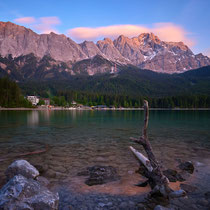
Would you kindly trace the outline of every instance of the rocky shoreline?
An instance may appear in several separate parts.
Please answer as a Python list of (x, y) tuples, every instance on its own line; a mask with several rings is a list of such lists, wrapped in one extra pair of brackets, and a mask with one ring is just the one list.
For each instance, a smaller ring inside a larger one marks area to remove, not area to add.
[[(169, 203), (166, 203), (165, 200), (157, 199), (156, 198), (148, 200), (146, 194), (130, 195), (131, 196), (118, 194), (114, 195), (109, 193), (83, 192), (76, 192), (68, 186), (68, 183), (63, 182), (58, 185), (54, 185), (54, 187), (50, 187), (50, 182), (45, 177), (41, 176), (39, 171), (26, 160), (16, 160), (9, 166), (5, 172), (5, 175), (7, 179), (7, 183), (0, 189), (0, 209), (38, 209), (62, 210), (73, 209), (95, 210), (104, 209), (117, 209), (121, 210), (153, 209), (157, 210), (176, 209), (190, 209), (194, 210), (198, 209), (209, 210), (210, 204), (210, 192), (201, 193), (198, 188), (190, 184), (183, 183), (179, 186), (187, 192), (187, 196), (179, 198), (171, 199)], [(110, 166), (92, 166), (94, 167), (89, 167), (84, 171), (79, 172), (77, 176), (83, 176), (87, 177), (86, 181), (89, 186), (101, 184), (106, 185), (107, 182), (112, 182), (120, 179), (115, 169)], [(175, 170), (169, 169), (164, 172), (172, 183), (180, 180), (184, 181), (183, 174)], [(189, 161), (180, 163), (179, 167), (181, 171), (185, 171), (187, 173), (192, 174), (195, 169), (193, 164)], [(137, 172), (140, 173), (141, 169)]]

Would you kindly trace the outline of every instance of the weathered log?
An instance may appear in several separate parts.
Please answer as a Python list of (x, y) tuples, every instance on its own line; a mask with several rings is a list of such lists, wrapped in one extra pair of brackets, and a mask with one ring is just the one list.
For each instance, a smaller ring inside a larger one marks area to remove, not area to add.
[(141, 164), (142, 162), (143, 164), (147, 169), (149, 172), (152, 172), (153, 169), (150, 163), (150, 162), (143, 154), (139, 152), (131, 146), (130, 147), (130, 148), (133, 153), (137, 158), (139, 161), (140, 159)]
[(144, 125), (142, 131), (142, 136), (138, 138), (129, 138), (133, 141), (143, 146), (144, 149), (148, 157), (147, 159), (142, 153), (141, 153), (136, 150), (132, 147), (130, 147), (131, 150), (142, 164), (146, 167), (147, 173), (148, 178), (150, 179), (152, 184), (151, 186), (152, 190), (149, 195), (159, 194), (158, 195), (169, 198), (169, 196), (183, 196), (185, 193), (182, 191), (174, 192), (169, 186), (169, 182), (167, 178), (163, 173), (161, 170), (157, 160), (153, 152), (152, 147), (150, 143), (148, 138), (147, 131), (149, 116), (149, 110), (148, 103), (145, 99), (144, 102)]
[(21, 153), (14, 156), (10, 156), (9, 157), (7, 156), (2, 157), (4, 158), (0, 158), (0, 162), (6, 161), (12, 159), (18, 158), (31, 155), (39, 154), (47, 152), (49, 149), (49, 145), (47, 144), (43, 144), (39, 142), (36, 142), (37, 144), (44, 145), (44, 148), (40, 150), (36, 150), (32, 152)]
[(48, 144), (45, 144), (45, 148), (41, 150), (37, 150), (32, 152), (28, 152), (17, 155), (16, 157), (21, 157), (31, 155), (44, 153), (48, 151), (49, 149), (49, 148)]

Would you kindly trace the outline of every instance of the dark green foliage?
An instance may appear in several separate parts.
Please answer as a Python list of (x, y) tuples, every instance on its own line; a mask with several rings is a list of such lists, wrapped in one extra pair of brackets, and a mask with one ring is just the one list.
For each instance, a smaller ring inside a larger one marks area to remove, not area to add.
[(20, 90), (18, 86), (15, 82), (11, 81), (7, 78), (0, 78), (0, 106), (3, 107), (32, 107), (32, 104), (26, 99), (22, 96)]
[(51, 104), (51, 105), (60, 106), (64, 107), (68, 105), (67, 104), (66, 100), (64, 96), (53, 96), (50, 101)]
[(153, 98), (145, 96), (133, 96), (105, 94), (86, 92), (67, 90), (60, 90), (55, 92), (56, 96), (51, 97), (51, 105), (66, 106), (70, 104), (73, 100), (80, 104), (86, 105), (88, 106), (105, 105), (109, 107), (123, 107), (127, 108), (130, 107), (134, 108), (138, 108), (143, 106), (143, 100), (146, 99), (148, 100), (151, 108), (210, 108), (210, 96), (204, 95), (184, 95), (168, 97), (153, 97)]
[(41, 106), (39, 105), (45, 105), (45, 104), (44, 100), (39, 100), (39, 103), (37, 105)]
[(80, 92), (97, 93), (101, 94), (116, 95), (123, 95), (135, 97), (140, 96), (148, 96), (154, 98), (161, 98), (170, 96), (185, 95), (210, 95), (210, 65), (196, 70), (192, 70), (181, 74), (175, 74), (171, 75), (158, 73), (147, 70), (143, 70), (132, 67), (123, 70), (119, 73), (114, 75), (107, 74), (91, 76), (72, 76), (66, 79), (45, 81), (36, 80), (30, 80), (20, 84), (21, 90), (22, 88), (25, 94), (31, 94), (37, 92), (43, 97), (49, 97), (49, 94), (56, 95), (56, 92), (62, 90), (72, 90)]
[[(101, 105), (120, 107), (142, 107), (144, 98), (148, 99), (151, 108), (173, 108), (177, 107), (184, 108), (210, 108), (210, 65), (196, 70), (192, 70), (181, 74), (167, 75), (169, 74), (160, 74), (146, 70), (141, 70), (136, 68), (130, 67), (121, 71), (118, 75), (112, 75), (108, 74), (91, 76), (72, 76), (71, 78), (64, 80), (55, 80), (38, 82), (32, 81), (19, 84), (26, 95), (29, 95), (35, 92), (37, 94), (43, 97), (51, 97), (52, 100), (52, 104), (62, 105), (70, 104), (74, 100), (79, 103), (90, 106)], [(64, 96), (65, 102), (58, 98)], [(57, 98), (52, 98), (52, 96), (57, 96)]]

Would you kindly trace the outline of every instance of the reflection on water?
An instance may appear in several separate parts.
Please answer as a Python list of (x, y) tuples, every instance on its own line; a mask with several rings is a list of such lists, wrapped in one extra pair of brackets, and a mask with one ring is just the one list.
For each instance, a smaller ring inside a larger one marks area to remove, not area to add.
[(40, 126), (39, 125), (40, 120), (48, 121), (50, 120), (50, 116), (54, 113), (50, 110), (46, 110), (42, 111), (32, 111), (27, 114), (27, 123), (29, 127), (31, 126), (34, 127)]
[(39, 112), (37, 111), (32, 111), (31, 113), (27, 115), (27, 122), (29, 126), (34, 126), (38, 125), (39, 121)]
[[(143, 148), (129, 141), (129, 137), (134, 137), (138, 136), (143, 125), (143, 111), (78, 111), (74, 110), (62, 111), (43, 110), (45, 111), (0, 111), (0, 159), (1, 163), (0, 172), (0, 178), (4, 177), (3, 173), (9, 164), (20, 154), (42, 149), (44, 145), (48, 143), (50, 150), (46, 153), (24, 157), (33, 164), (41, 166), (45, 171), (44, 175), (53, 181), (67, 181), (76, 190), (86, 191), (91, 190), (101, 191), (105, 189), (114, 193), (123, 193), (134, 194), (138, 192), (140, 188), (132, 186), (141, 178), (135, 172), (139, 165), (127, 147), (131, 145), (140, 150)], [(204, 188), (210, 188), (209, 178), (210, 172), (210, 111), (150, 111), (149, 136), (157, 158), (167, 167), (173, 167), (178, 164), (177, 159), (188, 160), (192, 160), (197, 164), (198, 170), (195, 174), (194, 179), (197, 183), (201, 182)], [(84, 178), (77, 176), (77, 173), (85, 168), (96, 164), (105, 165), (112, 165), (117, 169), (122, 178), (120, 182), (116, 182), (109, 185), (103, 186), (88, 187), (84, 185)]]

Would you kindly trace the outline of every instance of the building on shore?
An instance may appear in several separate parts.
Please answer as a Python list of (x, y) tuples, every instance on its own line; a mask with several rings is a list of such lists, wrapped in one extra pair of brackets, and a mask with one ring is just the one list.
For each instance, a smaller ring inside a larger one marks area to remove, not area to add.
[(31, 102), (32, 104), (33, 105), (37, 105), (39, 102), (39, 97), (37, 96), (27, 96), (27, 100)]
[(77, 105), (77, 101), (76, 103), (74, 100), (70, 103), (73, 105)]
[(39, 100), (43, 100), (45, 104), (45, 105), (49, 106), (50, 104), (50, 99), (48, 98), (42, 98)]

